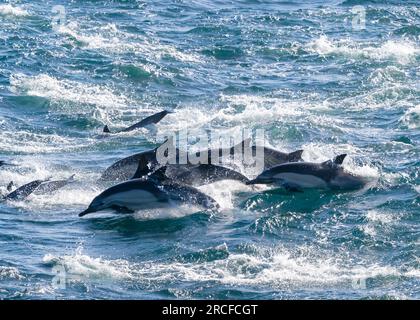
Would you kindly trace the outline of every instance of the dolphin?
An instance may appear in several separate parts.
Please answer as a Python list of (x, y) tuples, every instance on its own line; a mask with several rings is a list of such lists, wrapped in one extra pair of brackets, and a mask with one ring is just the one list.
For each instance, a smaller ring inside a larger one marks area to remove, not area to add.
[(31, 194), (43, 183), (47, 182), (49, 180), (35, 180), (20, 187), (15, 190), (7, 195), (3, 197), (2, 201), (11, 200), (15, 201), (19, 201), (23, 200), (29, 196)]
[(287, 163), (276, 166), (263, 172), (247, 184), (268, 184), (275, 183), (281, 185), (290, 191), (302, 192), (302, 189), (308, 188), (323, 189), (346, 190), (352, 190), (362, 188), (366, 183), (363, 178), (344, 171), (344, 168), (341, 166), (347, 154), (338, 155), (334, 160), (329, 160), (322, 163), (301, 162)]
[(119, 131), (111, 132), (108, 126), (106, 125), (104, 126), (103, 131), (105, 133), (117, 133), (133, 131), (134, 130), (156, 124), (160, 121), (168, 114), (173, 112), (165, 110), (148, 117), (144, 119), (139, 122)]
[(87, 214), (107, 209), (112, 209), (120, 212), (131, 213), (138, 209), (164, 208), (169, 206), (174, 203), (189, 203), (202, 206), (206, 209), (215, 209), (219, 207), (216, 201), (207, 195), (192, 187), (180, 184), (166, 177), (165, 172), (167, 167), (163, 167), (146, 178), (129, 180), (121, 183), (109, 188), (94, 198), (86, 210), (80, 213), (79, 218)]

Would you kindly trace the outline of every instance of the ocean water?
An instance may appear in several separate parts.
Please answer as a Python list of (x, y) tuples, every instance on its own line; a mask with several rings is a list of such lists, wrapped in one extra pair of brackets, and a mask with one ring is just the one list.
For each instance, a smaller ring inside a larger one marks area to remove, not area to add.
[[(31, 196), (23, 202), (0, 202), (0, 299), (420, 299), (419, 237), (420, 233), (420, 107), (419, 103), (420, 1), (384, 0), (276, 1), (272, 0), (70, 1), (20, 1), (0, 2), (0, 158), (19, 165), (0, 169), (0, 192), (5, 193), (7, 183), (12, 180), (18, 185), (46, 177), (65, 178), (75, 173), (78, 181), (51, 195)], [(264, 129), (267, 145), (286, 151), (303, 148), (305, 160), (324, 161), (340, 153), (348, 153), (344, 167), (369, 179), (368, 187), (356, 192), (339, 193), (314, 190), (296, 194), (257, 192), (242, 184), (226, 181), (200, 188), (220, 202), (222, 209), (217, 212), (195, 211), (191, 208), (123, 215), (107, 212), (81, 218), (77, 216), (102, 189), (95, 183), (104, 169), (118, 159), (157, 146), (159, 136), (186, 128), (192, 131), (207, 129), (227, 135), (243, 128)], [(157, 132), (143, 130), (101, 138), (103, 124), (120, 129), (162, 109), (174, 110), (157, 127)]]

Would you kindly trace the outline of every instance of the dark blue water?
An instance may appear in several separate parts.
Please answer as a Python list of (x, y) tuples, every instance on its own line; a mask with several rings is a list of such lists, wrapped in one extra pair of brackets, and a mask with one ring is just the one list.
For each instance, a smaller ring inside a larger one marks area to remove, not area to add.
[[(420, 298), (419, 278), (420, 166), (419, 62), (420, 58), (420, 2), (383, 0), (291, 1), (252, 0), (220, 1), (11, 1), (0, 5), (0, 158), (20, 165), (0, 170), (1, 193), (11, 179), (18, 185), (43, 177), (66, 178), (75, 172), (78, 182), (51, 195), (33, 196), (19, 203), (0, 203), (0, 299), (88, 299), (237, 298), (246, 299), (385, 298), (393, 299)], [(302, 193), (257, 193), (238, 183), (224, 182), (200, 188), (220, 201), (223, 210), (215, 213), (170, 211), (129, 215), (99, 214), (81, 219), (77, 216), (102, 189), (94, 183), (104, 169), (118, 159), (158, 145), (157, 133), (143, 130), (102, 139), (99, 134), (104, 123), (120, 129), (162, 109), (174, 110), (156, 127), (160, 136), (185, 128), (194, 131), (209, 129), (227, 135), (244, 128), (265, 130), (266, 144), (287, 151), (303, 148), (305, 160), (324, 161), (340, 153), (349, 153), (344, 167), (371, 180), (369, 187), (357, 192), (337, 193), (315, 190)], [(361, 8), (366, 18), (364, 28), (354, 20)], [(58, 20), (55, 5), (63, 5), (66, 17)]]

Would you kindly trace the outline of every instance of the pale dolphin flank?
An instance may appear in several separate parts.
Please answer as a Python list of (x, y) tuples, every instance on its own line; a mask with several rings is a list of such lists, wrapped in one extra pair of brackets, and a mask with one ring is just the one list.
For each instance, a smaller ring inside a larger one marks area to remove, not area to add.
[(187, 165), (167, 165), (166, 175), (173, 180), (187, 185), (194, 186), (201, 186), (206, 184), (210, 184), (218, 181), (227, 180), (232, 180), (239, 181), (243, 183), (249, 182), (248, 178), (242, 174), (231, 169), (211, 164), (206, 164), (192, 165), (187, 164)]
[[(258, 148), (263, 148), (264, 171), (273, 167), (284, 163), (293, 162), (298, 162), (303, 161), (302, 156), (304, 150), (299, 150), (289, 153), (282, 152), (271, 148), (258, 146), (255, 145), (249, 146), (251, 140), (249, 138), (242, 141), (242, 145), (239, 144), (233, 147), (228, 151), (228, 155), (233, 156), (238, 151), (243, 155), (247, 147), (249, 149), (247, 152), (251, 153), (249, 155), (254, 157), (258, 156)], [(226, 151), (226, 149), (219, 149), (219, 154), (224, 150)]]
[(173, 112), (165, 110), (161, 112), (160, 112), (148, 117), (133, 125), (124, 129), (115, 132), (111, 132), (108, 126), (106, 124), (104, 127), (103, 132), (106, 133), (112, 133), (127, 132), (135, 130), (141, 128), (156, 124), (160, 121), (168, 114)]
[(349, 190), (361, 188), (367, 183), (363, 178), (344, 171), (342, 164), (347, 154), (338, 155), (332, 162), (331, 160), (321, 163), (301, 162), (281, 164), (263, 172), (248, 184), (267, 184), (274, 183), (279, 184), (291, 191), (301, 191), (306, 188)]
[(188, 203), (198, 205), (206, 209), (214, 209), (219, 207), (215, 200), (196, 189), (192, 187), (183, 185), (166, 178), (163, 174), (167, 167), (163, 167), (146, 179), (135, 179), (124, 182), (114, 186), (106, 190), (96, 197), (93, 200), (87, 209), (79, 214), (80, 217), (87, 214), (107, 209), (112, 209), (122, 212), (133, 212), (134, 210), (156, 208), (164, 208), (170, 206), (174, 203)]
[(26, 198), (36, 190), (40, 185), (49, 180), (35, 180), (18, 188), (14, 191), (5, 196), (2, 200), (9, 200), (20, 201), (25, 199)]
[(52, 193), (62, 188), (70, 183), (74, 182), (74, 179), (75, 175), (71, 175), (68, 179), (63, 180), (47, 181), (41, 184), (35, 189), (33, 193), (36, 195), (40, 195), (45, 194)]

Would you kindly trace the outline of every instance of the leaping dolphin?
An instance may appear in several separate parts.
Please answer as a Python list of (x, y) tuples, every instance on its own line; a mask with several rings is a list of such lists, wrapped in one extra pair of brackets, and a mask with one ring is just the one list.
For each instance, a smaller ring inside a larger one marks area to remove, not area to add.
[(50, 178), (43, 180), (36, 180), (22, 186), (11, 192), (14, 186), (14, 182), (12, 181), (7, 185), (7, 189), (10, 193), (1, 200), (12, 200), (19, 201), (23, 200), (32, 194), (38, 195), (51, 193), (57, 190), (74, 181), (74, 174), (71, 177), (65, 180), (60, 180), (50, 181)]
[(247, 184), (268, 184), (275, 183), (280, 185), (291, 191), (296, 191), (300, 192), (306, 188), (346, 190), (350, 190), (362, 188), (366, 183), (363, 178), (344, 171), (342, 164), (347, 154), (338, 155), (334, 160), (329, 160), (322, 163), (300, 162), (281, 164), (265, 171), (258, 176)]
[(144, 119), (137, 123), (119, 131), (111, 132), (108, 126), (106, 125), (104, 126), (103, 131), (105, 133), (116, 133), (133, 131), (134, 130), (156, 124), (160, 121), (168, 114), (173, 112), (165, 110), (150, 116)]
[[(20, 201), (25, 199), (26, 198), (36, 190), (40, 185), (49, 180), (36, 180), (22, 186), (18, 188), (14, 191), (3, 197), (2, 201), (11, 200), (16, 201)], [(8, 188), (11, 185), (9, 184)]]
[(180, 184), (170, 179), (165, 176), (166, 167), (162, 167), (146, 179), (134, 179), (121, 183), (109, 188), (94, 198), (86, 210), (78, 214), (81, 217), (87, 214), (107, 209), (111, 209), (122, 212), (131, 213), (139, 209), (162, 208), (168, 207), (174, 203), (188, 203), (198, 205), (206, 209), (217, 209), (219, 206), (215, 200), (198, 190), (192, 187)]

